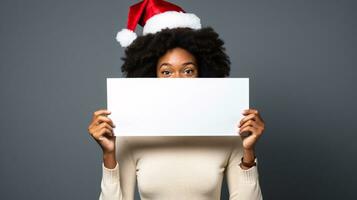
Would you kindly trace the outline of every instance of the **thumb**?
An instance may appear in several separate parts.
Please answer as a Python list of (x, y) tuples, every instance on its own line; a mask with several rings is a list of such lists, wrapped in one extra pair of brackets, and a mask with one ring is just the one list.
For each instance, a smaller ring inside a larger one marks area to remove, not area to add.
[(244, 132), (240, 133), (240, 135), (243, 139), (250, 136), (252, 133), (251, 131), (242, 131)]

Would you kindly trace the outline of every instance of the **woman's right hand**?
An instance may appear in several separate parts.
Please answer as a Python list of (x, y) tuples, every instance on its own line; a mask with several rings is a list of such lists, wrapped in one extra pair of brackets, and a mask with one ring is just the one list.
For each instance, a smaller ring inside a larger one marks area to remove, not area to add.
[(115, 155), (115, 138), (114, 134), (113, 129), (115, 126), (112, 121), (107, 115), (111, 114), (111, 112), (107, 110), (103, 109), (102, 110), (98, 110), (93, 113), (92, 121), (88, 127), (88, 131), (90, 134), (100, 146), (103, 151), (104, 156), (105, 155)]

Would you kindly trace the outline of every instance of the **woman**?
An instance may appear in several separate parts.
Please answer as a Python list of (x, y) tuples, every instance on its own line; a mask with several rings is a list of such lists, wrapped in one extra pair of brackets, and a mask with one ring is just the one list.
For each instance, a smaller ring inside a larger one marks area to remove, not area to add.
[[(244, 117), (239, 123), (239, 133), (250, 132), (249, 136), (199, 137), (192, 136), (186, 137), (124, 137), (116, 138), (113, 133), (114, 124), (108, 116), (110, 111), (103, 109), (94, 112), (92, 120), (88, 128), (89, 133), (98, 143), (103, 151), (103, 179), (102, 177), (100, 199), (134, 199), (135, 182), (137, 181), (141, 199), (192, 199), (196, 200), (205, 199), (220, 199), (220, 193), (222, 178), (226, 176), (231, 200), (256, 199), (262, 199), (257, 170), (257, 160), (255, 156), (255, 146), (258, 140), (262, 136), (264, 129), (264, 122), (256, 109), (250, 109), (243, 111)], [(211, 27), (196, 30), (184, 28), (165, 29), (155, 34), (150, 34), (139, 37), (126, 49), (122, 71), (127, 77), (189, 78), (200, 77), (225, 77), (229, 75), (230, 67), (230, 62), (223, 46), (223, 42)]]

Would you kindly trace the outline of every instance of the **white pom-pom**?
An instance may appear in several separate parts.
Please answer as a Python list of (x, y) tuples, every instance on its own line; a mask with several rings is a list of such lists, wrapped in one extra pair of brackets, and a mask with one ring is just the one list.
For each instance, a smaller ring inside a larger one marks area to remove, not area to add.
[(128, 29), (123, 29), (117, 33), (116, 39), (120, 44), (122, 47), (126, 47), (130, 45), (137, 37), (136, 33)]

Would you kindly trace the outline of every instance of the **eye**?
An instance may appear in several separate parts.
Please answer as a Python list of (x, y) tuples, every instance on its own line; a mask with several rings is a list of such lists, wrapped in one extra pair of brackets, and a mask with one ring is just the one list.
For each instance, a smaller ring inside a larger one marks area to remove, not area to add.
[(186, 69), (185, 72), (185, 73), (192, 74), (194, 70), (190, 69)]
[(170, 73), (170, 71), (165, 70), (161, 72), (161, 73), (165, 75), (169, 75)]

